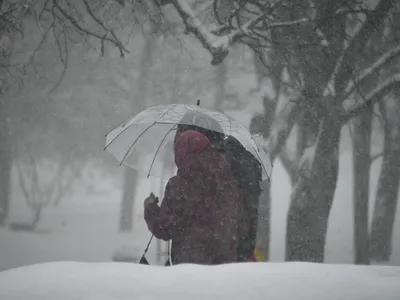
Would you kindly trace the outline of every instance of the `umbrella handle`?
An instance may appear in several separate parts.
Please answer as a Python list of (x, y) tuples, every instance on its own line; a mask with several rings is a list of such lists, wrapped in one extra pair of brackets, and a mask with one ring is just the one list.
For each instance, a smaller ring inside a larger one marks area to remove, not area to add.
[(150, 238), (150, 239), (144, 251), (143, 256), (145, 256), (149, 249), (149, 247), (151, 243), (154, 236), (154, 233)]
[[(151, 243), (154, 236), (153, 234), (150, 238), (150, 239), (146, 247), (142, 256), (141, 260), (142, 262), (142, 259), (145, 259), (145, 256), (149, 249), (149, 247)], [(173, 265), (172, 264), (170, 256), (170, 240), (168, 243), (168, 256), (166, 264), (166, 266), (168, 266)], [(167, 264), (168, 262), (168, 265)]]

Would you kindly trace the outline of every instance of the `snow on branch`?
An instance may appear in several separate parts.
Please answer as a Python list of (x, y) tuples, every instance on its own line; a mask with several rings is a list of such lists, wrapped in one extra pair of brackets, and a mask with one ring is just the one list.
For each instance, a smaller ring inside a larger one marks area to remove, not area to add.
[[(211, 64), (216, 65), (222, 62), (228, 54), (231, 46), (242, 38), (249, 37), (253, 40), (260, 42), (268, 40), (268, 31), (274, 28), (298, 26), (302, 24), (315, 22), (319, 20), (314, 18), (302, 18), (295, 20), (280, 22), (264, 22), (263, 28), (256, 28), (259, 23), (267, 20), (274, 10), (283, 1), (278, 1), (271, 5), (258, 16), (242, 25), (233, 26), (233, 18), (238, 15), (243, 7), (239, 5), (229, 13), (227, 22), (211, 30), (198, 19), (196, 14), (186, 0), (171, 0), (171, 1), (184, 23), (187, 32), (190, 32), (202, 43), (203, 47), (209, 51), (213, 58)], [(349, 10), (343, 10), (335, 13), (331, 18), (334, 18), (340, 15), (351, 13), (358, 13), (361, 11)]]
[(187, 31), (193, 33), (196, 38), (199, 39), (205, 49), (209, 51), (213, 57), (212, 61), (212, 65), (217, 65), (223, 61), (228, 54), (230, 46), (234, 43), (234, 35), (230, 35), (218, 36), (210, 32), (206, 26), (197, 18), (195, 13), (190, 6), (190, 4), (185, 0), (173, 0), (172, 3), (179, 14), (183, 21)]
[[(201, 42), (204, 48), (208, 50), (213, 57), (211, 64), (213, 65), (217, 65), (225, 59), (229, 52), (230, 47), (241, 38), (247, 36), (253, 38), (257, 38), (252, 32), (255, 26), (260, 22), (265, 19), (268, 14), (274, 9), (277, 4), (273, 5), (265, 12), (256, 18), (249, 21), (239, 28), (232, 28), (231, 22), (213, 30), (209, 30), (197, 17), (190, 5), (186, 0), (173, 0), (172, 3), (182, 19), (187, 31), (193, 33), (196, 38)], [(298, 20), (287, 22), (280, 22), (269, 24), (267, 30), (275, 27), (294, 26), (307, 22), (311, 22), (306, 17)], [(227, 31), (229, 33), (222, 34)]]
[(364, 97), (364, 103), (357, 106), (351, 109), (346, 113), (342, 117), (342, 122), (345, 123), (351, 119), (355, 117), (369, 109), (368, 107), (378, 102), (385, 96), (393, 91), (397, 89), (400, 90), (400, 74), (396, 74), (391, 76), (379, 85)]
[(369, 77), (373, 75), (373, 73), (377, 72), (383, 67), (388, 64), (395, 58), (400, 55), (400, 45), (390, 50), (385, 53), (380, 57), (369, 67), (364, 70), (358, 78), (352, 82), (350, 82), (345, 91), (344, 95), (345, 95), (343, 99), (346, 100), (355, 89), (361, 84)]

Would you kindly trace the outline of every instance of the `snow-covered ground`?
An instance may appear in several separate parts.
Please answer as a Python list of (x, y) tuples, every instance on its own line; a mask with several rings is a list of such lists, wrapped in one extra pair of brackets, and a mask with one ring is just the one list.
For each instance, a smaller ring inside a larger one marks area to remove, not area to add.
[(192, 265), (185, 265), (170, 267), (161, 267), (119, 263), (91, 263), (60, 262), (41, 264), (0, 272), (0, 299), (9, 300), (125, 300), (131, 299), (140, 300), (178, 300), (182, 299), (199, 300), (255, 300), (259, 299), (288, 300), (398, 300), (400, 293), (400, 267), (365, 267), (361, 266), (300, 263), (248, 263), (209, 267)]

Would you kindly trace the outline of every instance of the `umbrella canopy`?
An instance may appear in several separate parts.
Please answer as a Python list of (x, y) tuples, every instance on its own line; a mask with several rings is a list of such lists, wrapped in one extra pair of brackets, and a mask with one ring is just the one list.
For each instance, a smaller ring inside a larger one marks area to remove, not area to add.
[(170, 105), (160, 105), (151, 107), (143, 111), (134, 117), (127, 120), (106, 135), (106, 149), (119, 161), (120, 165), (124, 164), (153, 176), (160, 177), (167, 170), (175, 169), (173, 145), (173, 141), (178, 124), (185, 125), (192, 125), (223, 134), (227, 136), (232, 135), (248, 150), (259, 160), (262, 165), (263, 171), (263, 178), (269, 178), (272, 167), (268, 156), (256, 140), (251, 135), (244, 126), (232, 118), (222, 113), (204, 108), (199, 106), (180, 104), (174, 104)]

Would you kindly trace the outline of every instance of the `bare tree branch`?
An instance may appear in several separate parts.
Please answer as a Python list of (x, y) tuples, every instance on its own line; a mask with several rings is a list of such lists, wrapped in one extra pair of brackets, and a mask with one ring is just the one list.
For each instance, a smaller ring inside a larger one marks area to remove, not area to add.
[(384, 156), (385, 152), (382, 152), (378, 153), (374, 155), (371, 156), (371, 163), (372, 163), (376, 160), (383, 156)]
[[(208, 28), (199, 20), (187, 1), (183, 0), (173, 0), (172, 3), (180, 15), (186, 27), (187, 32), (191, 32), (202, 44), (205, 49), (209, 51), (213, 58), (211, 64), (216, 65), (220, 63), (228, 54), (231, 46), (245, 37), (264, 43), (269, 41), (268, 35), (268, 31), (273, 28), (296, 26), (306, 23), (310, 23), (318, 21), (318, 19), (302, 18), (295, 20), (284, 22), (265, 22), (274, 10), (283, 1), (278, 1), (273, 4), (265, 5), (265, 9), (263, 9), (257, 17), (236, 28), (233, 25), (232, 20), (242, 6), (238, 5), (229, 15), (227, 23), (212, 30)], [(367, 14), (372, 11), (366, 10), (339, 10), (330, 18), (334, 18), (344, 14), (354, 13), (358, 13), (362, 12)], [(266, 24), (261, 29), (256, 26), (262, 21)]]
[(350, 82), (345, 91), (344, 95), (343, 100), (346, 100), (357, 87), (376, 72), (379, 72), (381, 68), (382, 68), (387, 65), (394, 59), (398, 56), (400, 55), (400, 45), (390, 50), (385, 53), (380, 57), (369, 67), (364, 70), (359, 77), (354, 80), (355, 81)]
[(185, 25), (188, 32), (192, 32), (195, 36), (202, 44), (204, 48), (208, 50), (213, 57), (211, 64), (214, 65), (221, 63), (228, 54), (229, 48), (233, 43), (234, 35), (226, 35), (219, 37), (211, 33), (206, 27), (196, 16), (189, 4), (186, 0), (173, 0), (172, 2), (176, 9), (180, 15)]
[(342, 94), (346, 87), (350, 78), (352, 77), (354, 69), (354, 60), (363, 50), (369, 40), (372, 33), (382, 24), (389, 12), (393, 7), (396, 1), (397, 0), (381, 0), (377, 5), (373, 12), (366, 14), (366, 20), (361, 28), (358, 32), (350, 41), (348, 47), (346, 47), (339, 65), (337, 67), (338, 72), (335, 75), (336, 79), (334, 83), (335, 89), (339, 89), (334, 93), (338, 92)]
[(342, 122), (343, 124), (347, 122), (351, 119), (366, 111), (370, 105), (377, 103), (387, 95), (387, 94), (400, 89), (400, 74), (396, 74), (391, 76), (380, 84), (364, 97), (365, 100), (364, 103), (353, 108), (347, 112), (342, 116)]
[[(112, 44), (117, 47), (120, 51), (121, 57), (123, 57), (123, 52), (129, 53), (129, 50), (121, 43), (119, 39), (111, 38), (107, 37), (107, 35), (103, 36), (101, 35), (84, 28), (70, 15), (61, 7), (57, 0), (52, 0), (53, 2), (54, 7), (62, 14), (64, 18), (68, 20), (72, 26), (73, 26), (79, 31), (82, 33), (86, 34), (88, 36), (92, 36), (100, 40), (101, 41), (106, 41)], [(100, 21), (95, 17), (94, 17), (94, 21)], [(111, 31), (107, 30), (105, 31), (108, 33)], [(90, 15), (89, 11), (88, 12)]]
[[(66, 73), (69, 61), (69, 53), (67, 41), (67, 33), (65, 27), (61, 22), (63, 21), (61, 20), (57, 20), (60, 25), (62, 31), (64, 40), (63, 41), (64, 47), (62, 47), (57, 34), (55, 30), (55, 26), (53, 26), (53, 37), (58, 47), (60, 60), (63, 62), (63, 69), (59, 78), (56, 83), (53, 87), (49, 92), (49, 94), (53, 93), (58, 87), (61, 83)], [(63, 55), (64, 52), (65, 58)]]
[(373, 155), (371, 155), (371, 163), (372, 163), (376, 160), (384, 156), (385, 154), (390, 153), (398, 153), (399, 151), (399, 149), (394, 149), (390, 150), (387, 150), (377, 153)]
[(107, 28), (103, 22), (97, 17), (96, 17), (87, 0), (83, 0), (85, 8), (90, 16), (106, 33), (103, 37), (102, 40), (104, 40), (106, 36), (110, 33), (116, 43), (115, 45), (116, 45), (120, 52), (120, 56), (123, 57), (124, 57), (124, 51), (127, 52), (128, 52), (126, 48), (125, 48), (117, 37), (114, 31)]

